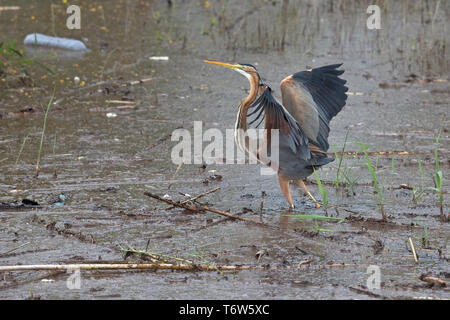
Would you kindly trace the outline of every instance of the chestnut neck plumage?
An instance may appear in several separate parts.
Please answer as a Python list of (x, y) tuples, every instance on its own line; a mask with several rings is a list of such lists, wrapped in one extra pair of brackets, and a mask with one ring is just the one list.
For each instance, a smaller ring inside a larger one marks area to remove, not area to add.
[(236, 124), (236, 129), (242, 129), (246, 131), (248, 127), (247, 118), (247, 109), (256, 99), (258, 94), (259, 88), (259, 76), (255, 71), (250, 73), (246, 73), (245, 75), (248, 79), (250, 83), (250, 90), (248, 96), (243, 99), (240, 104), (239, 109), (238, 118)]
[[(263, 91), (264, 87), (259, 85), (259, 75), (255, 72), (245, 73), (247, 72), (239, 72), (246, 76), (250, 83), (250, 91), (247, 97), (243, 98), (240, 104), (235, 126), (235, 139), (236, 143), (241, 150), (246, 154), (251, 155), (257, 159), (258, 159), (258, 154), (257, 150), (251, 148), (249, 138), (246, 134), (248, 128), (247, 117), (247, 108), (256, 100), (258, 95)], [(257, 145), (253, 143), (254, 147)]]

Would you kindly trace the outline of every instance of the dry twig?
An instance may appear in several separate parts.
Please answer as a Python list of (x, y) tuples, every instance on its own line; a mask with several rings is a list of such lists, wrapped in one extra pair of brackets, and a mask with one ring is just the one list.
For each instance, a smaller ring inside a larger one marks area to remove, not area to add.
[(418, 263), (418, 260), (415, 248), (413, 243), (411, 237), (409, 237), (409, 241), (410, 245), (414, 258), (415, 262)]
[(183, 164), (183, 162), (181, 162), (178, 166), (169, 184), (168, 189), (170, 189), (174, 182), (175, 178), (177, 175)]
[[(303, 263), (301, 262), (296, 266), (274, 265), (216, 265), (203, 264), (177, 263), (95, 263), (73, 264), (58, 264), (24, 265), (0, 266), (0, 272), (23, 271), (52, 270), (137, 270), (169, 270), (192, 271), (229, 271), (252, 270), (285, 270), (318, 269), (324, 269), (338, 267), (344, 268), (347, 267), (355, 267), (360, 268), (367, 265), (355, 264), (336, 264), (314, 265), (309, 265), (309, 259)], [(411, 265), (403, 265), (403, 267), (411, 267)], [(401, 265), (396, 265), (396, 267), (402, 267)]]
[(420, 280), (431, 284), (436, 286), (443, 287), (448, 287), (448, 283), (440, 278), (428, 276), (424, 274), (419, 277)]
[(267, 227), (270, 226), (264, 223), (242, 217), (237, 216), (227, 212), (218, 209), (207, 207), (209, 206), (203, 205), (199, 205), (198, 208), (176, 202), (166, 199), (162, 198), (157, 195), (153, 194), (149, 192), (144, 192), (145, 195), (172, 205), (178, 207), (194, 212), (202, 214), (203, 214), (207, 213), (204, 211), (207, 211), (219, 214), (225, 216), (229, 218), (235, 219), (252, 223), (258, 225)]

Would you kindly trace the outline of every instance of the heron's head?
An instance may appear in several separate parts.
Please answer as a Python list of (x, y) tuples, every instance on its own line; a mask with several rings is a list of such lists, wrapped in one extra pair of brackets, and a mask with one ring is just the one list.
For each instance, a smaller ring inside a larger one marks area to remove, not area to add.
[(244, 63), (238, 64), (233, 64), (215, 61), (207, 60), (203, 60), (207, 63), (213, 64), (229, 68), (234, 70), (245, 76), (251, 81), (252, 77), (256, 75), (258, 79), (258, 82), (261, 83), (261, 79), (256, 69), (256, 67), (250, 64), (242, 64)]

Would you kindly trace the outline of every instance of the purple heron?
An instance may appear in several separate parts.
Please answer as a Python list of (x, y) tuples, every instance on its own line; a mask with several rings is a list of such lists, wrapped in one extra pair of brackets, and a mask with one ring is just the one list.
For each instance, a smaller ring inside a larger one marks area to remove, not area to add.
[[(317, 208), (321, 206), (308, 190), (303, 180), (313, 173), (315, 169), (335, 160), (327, 156), (329, 130), (329, 124), (332, 118), (344, 107), (347, 98), (345, 80), (338, 77), (345, 72), (337, 69), (343, 64), (334, 64), (295, 73), (282, 80), (280, 84), (282, 99), (282, 105), (272, 96), (272, 89), (264, 83), (253, 65), (247, 64), (232, 64), (208, 60), (204, 62), (230, 68), (246, 76), (250, 83), (249, 95), (240, 101), (235, 130), (247, 131), (250, 125), (259, 119), (258, 127), (263, 120), (266, 131), (264, 144), (270, 148), (271, 141), (270, 136), (271, 129), (279, 129), (278, 144), (278, 159), (277, 170), (280, 187), (292, 210), (294, 206), (289, 187), (290, 181), (295, 181), (315, 203)], [(242, 151), (248, 151), (246, 144), (248, 139), (240, 139), (239, 135), (235, 135), (237, 144)], [(251, 115), (257, 117), (248, 122)], [(255, 153), (256, 158), (259, 159), (258, 149)]]

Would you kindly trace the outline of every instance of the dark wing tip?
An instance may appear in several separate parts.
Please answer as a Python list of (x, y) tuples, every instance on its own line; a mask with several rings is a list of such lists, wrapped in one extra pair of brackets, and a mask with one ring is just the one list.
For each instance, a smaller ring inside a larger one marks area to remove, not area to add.
[(318, 68), (312, 69), (312, 72), (317, 71), (319, 71), (329, 73), (337, 76), (341, 75), (346, 71), (344, 70), (336, 70), (344, 64), (342, 63), (338, 63), (340, 64), (334, 64), (323, 66)]
[(320, 124), (319, 133), (316, 139), (322, 149), (326, 151), (329, 147), (327, 139), (329, 131), (329, 121), (340, 112), (346, 103), (348, 87), (344, 85), (348, 82), (338, 76), (344, 74), (344, 70), (337, 70), (344, 64), (340, 63), (338, 64), (333, 64), (315, 68), (309, 71), (304, 71), (293, 74), (293, 79), (301, 84), (302, 88), (310, 93), (314, 101), (319, 114)]
[(337, 64), (333, 64), (327, 65), (317, 68), (314, 69), (336, 69), (342, 66), (343, 64), (344, 63), (339, 63)]

